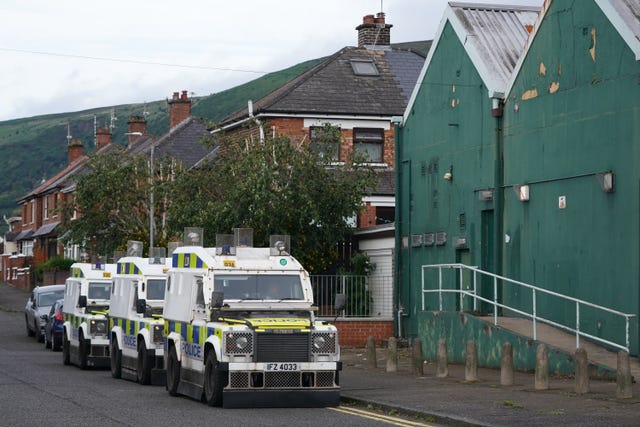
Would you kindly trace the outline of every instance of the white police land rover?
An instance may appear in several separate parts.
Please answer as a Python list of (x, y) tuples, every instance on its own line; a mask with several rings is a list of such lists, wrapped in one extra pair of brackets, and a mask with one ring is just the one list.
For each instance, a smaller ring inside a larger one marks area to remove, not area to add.
[(167, 371), (167, 389), (171, 395), (182, 394), (205, 401), (210, 405), (222, 405), (226, 407), (289, 407), (334, 406), (339, 404), (340, 389), (338, 376), (341, 366), (337, 330), (333, 325), (315, 319), (312, 289), (308, 273), (289, 252), (289, 236), (271, 236), (272, 248), (252, 248), (252, 230), (236, 228), (235, 235), (217, 235), (217, 247), (185, 246), (174, 250), (168, 279), (164, 313), (166, 342), (165, 353), (165, 367)]
[(83, 369), (90, 367), (108, 367), (110, 362), (109, 353), (108, 322), (107, 314), (109, 307), (111, 293), (112, 277), (115, 272), (115, 264), (93, 263), (74, 263), (71, 267), (70, 276), (66, 281), (63, 307), (64, 327), (62, 347), (63, 361), (65, 365), (73, 363)]
[(166, 378), (163, 359), (164, 350), (163, 341), (164, 323), (162, 316), (167, 272), (171, 261), (162, 256), (144, 258), (137, 256), (128, 256), (119, 259), (113, 285), (109, 315), (111, 371), (113, 377), (129, 379), (144, 384), (164, 385)]

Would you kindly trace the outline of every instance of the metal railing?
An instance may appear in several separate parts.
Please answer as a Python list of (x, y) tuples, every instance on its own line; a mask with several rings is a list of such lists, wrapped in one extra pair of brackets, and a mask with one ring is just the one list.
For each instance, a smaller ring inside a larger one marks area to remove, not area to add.
[[(466, 298), (471, 298), (473, 303), (472, 310), (478, 312), (478, 301), (488, 304), (493, 307), (493, 321), (496, 326), (498, 322), (498, 308), (522, 315), (532, 320), (533, 334), (533, 339), (537, 341), (537, 322), (542, 322), (575, 334), (576, 338), (576, 348), (580, 347), (580, 338), (584, 337), (629, 352), (630, 348), (630, 321), (637, 315), (622, 312), (535, 286), (478, 269), (477, 267), (457, 263), (455, 264), (421, 265), (422, 303), (422, 310), (425, 311), (425, 296), (430, 293), (438, 293), (438, 310), (443, 311), (444, 295), (448, 293), (460, 295), (457, 304), (457, 310), (465, 310)], [(597, 312), (606, 313), (615, 317), (624, 319), (625, 331), (625, 341), (624, 345), (594, 335), (581, 330), (581, 309), (592, 309)], [(541, 294), (570, 304), (575, 307), (575, 326), (566, 325), (540, 315), (538, 311), (538, 298)], [(530, 312), (521, 307), (509, 306), (499, 302), (499, 285), (504, 286), (512, 285), (531, 291)], [(486, 298), (478, 294), (478, 276), (486, 282), (488, 277), (493, 289), (493, 299)], [(459, 277), (454, 277), (456, 288), (443, 287), (443, 271), (445, 270), (453, 269), (458, 270)], [(438, 289), (427, 289), (425, 272), (430, 269), (437, 269), (438, 277)], [(465, 271), (468, 275), (468, 280), (465, 284)]]
[[(393, 288), (394, 284), (392, 276), (363, 276), (341, 275), (312, 275), (311, 280), (314, 293), (314, 301), (318, 307), (317, 316), (322, 317), (369, 318), (378, 318), (393, 319)], [(340, 293), (345, 294), (346, 306), (341, 313), (336, 312), (334, 307), (335, 295)]]

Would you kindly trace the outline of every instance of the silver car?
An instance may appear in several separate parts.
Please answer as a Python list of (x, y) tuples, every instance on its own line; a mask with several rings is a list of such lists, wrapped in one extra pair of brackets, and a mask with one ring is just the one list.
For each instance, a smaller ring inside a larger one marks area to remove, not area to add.
[(41, 286), (35, 288), (27, 301), (25, 308), (25, 319), (27, 332), (28, 336), (35, 336), (39, 343), (44, 341), (44, 328), (46, 320), (52, 305), (59, 299), (64, 298), (65, 284)]

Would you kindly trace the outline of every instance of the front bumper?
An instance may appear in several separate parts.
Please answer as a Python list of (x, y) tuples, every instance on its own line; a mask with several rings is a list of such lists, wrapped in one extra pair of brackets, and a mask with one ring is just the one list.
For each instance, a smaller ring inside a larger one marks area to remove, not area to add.
[(223, 392), (223, 408), (245, 408), (265, 407), (277, 408), (294, 407), (298, 408), (302, 407), (307, 408), (318, 407), (339, 406), (340, 402), (340, 388), (335, 389), (304, 389), (260, 390), (256, 389), (248, 390), (235, 390), (225, 389)]

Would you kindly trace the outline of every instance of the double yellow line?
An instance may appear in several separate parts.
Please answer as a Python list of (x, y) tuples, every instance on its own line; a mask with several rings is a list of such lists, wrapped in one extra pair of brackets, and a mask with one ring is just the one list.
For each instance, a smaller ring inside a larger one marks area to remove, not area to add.
[(433, 425), (417, 421), (412, 421), (393, 416), (384, 415), (376, 412), (350, 407), (340, 406), (333, 408), (326, 408), (334, 411), (350, 415), (382, 422), (388, 424), (404, 427), (433, 427)]

